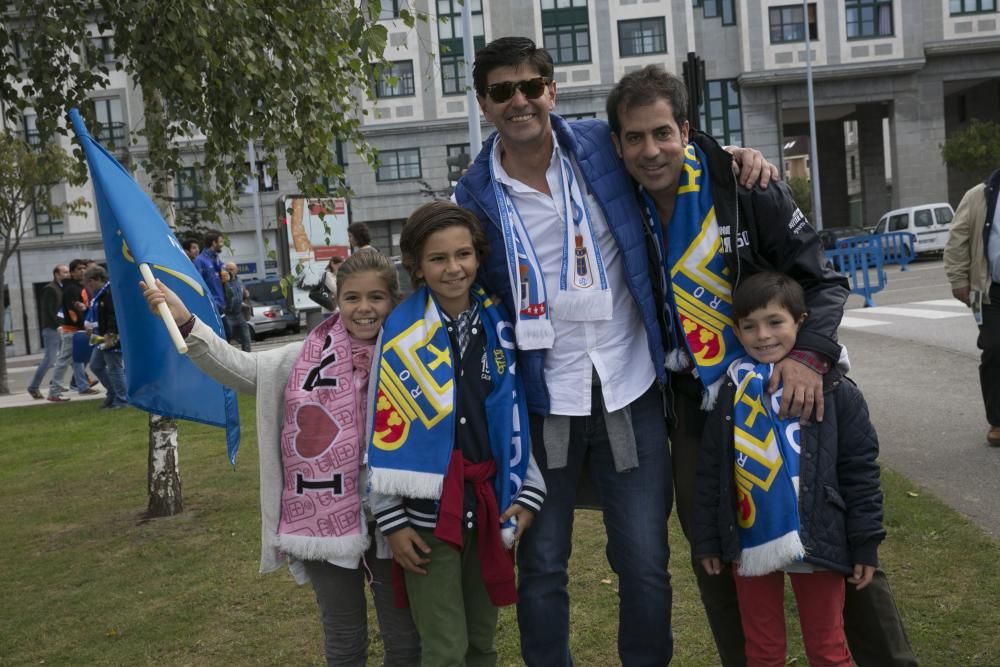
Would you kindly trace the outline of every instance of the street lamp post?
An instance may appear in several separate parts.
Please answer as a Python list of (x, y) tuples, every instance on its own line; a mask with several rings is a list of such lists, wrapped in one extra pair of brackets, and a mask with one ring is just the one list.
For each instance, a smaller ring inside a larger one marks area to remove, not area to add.
[(808, 13), (808, 0), (803, 0), (803, 22), (805, 33), (806, 65), (807, 99), (810, 134), (810, 158), (811, 190), (813, 198), (813, 220), (814, 228), (818, 231), (823, 229), (819, 167), (817, 156), (816, 124), (813, 91), (812, 66), (812, 54), (810, 46), (809, 18)]

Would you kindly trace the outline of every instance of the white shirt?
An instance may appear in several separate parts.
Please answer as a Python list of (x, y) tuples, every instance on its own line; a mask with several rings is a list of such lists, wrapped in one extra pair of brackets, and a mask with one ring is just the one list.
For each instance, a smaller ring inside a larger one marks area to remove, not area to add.
[[(590, 416), (593, 369), (599, 374), (606, 410), (613, 411), (623, 408), (638, 398), (649, 388), (656, 376), (640, 314), (626, 283), (622, 254), (610, 231), (602, 210), (592, 195), (584, 194), (605, 268), (613, 299), (612, 319), (587, 322), (562, 320), (554, 306), (550, 311), (555, 335), (553, 347), (546, 352), (545, 379), (550, 398), (550, 412), (557, 415)], [(544, 277), (548, 303), (552, 305), (558, 292), (563, 250), (565, 216), (558, 142), (553, 134), (554, 151), (545, 175), (552, 197), (511, 178), (501, 165), (499, 151), (494, 151), (492, 157), (497, 181), (506, 186), (530, 236)]]
[(1000, 283), (1000, 203), (995, 208), (993, 221), (988, 240), (988, 269), (993, 282)]

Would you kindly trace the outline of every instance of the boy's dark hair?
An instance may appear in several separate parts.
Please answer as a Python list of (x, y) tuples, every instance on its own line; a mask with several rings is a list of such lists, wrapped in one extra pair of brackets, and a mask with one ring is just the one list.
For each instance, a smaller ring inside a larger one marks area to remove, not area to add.
[(359, 247), (370, 245), (371, 239), (371, 234), (366, 224), (362, 222), (356, 222), (348, 225), (348, 232), (354, 239)]
[(534, 66), (542, 77), (552, 78), (554, 70), (552, 56), (543, 48), (537, 48), (533, 40), (523, 37), (502, 37), (491, 42), (476, 53), (473, 69), (473, 83), (478, 97), (485, 97), (488, 75), (492, 70), (503, 67), (512, 67), (516, 68), (526, 65)]
[(400, 291), (399, 278), (396, 269), (391, 260), (380, 252), (359, 252), (351, 255), (341, 263), (336, 275), (337, 292), (338, 298), (343, 291), (343, 287), (348, 279), (355, 274), (371, 271), (377, 273), (380, 278), (385, 281), (387, 290), (394, 306), (400, 302)]
[(750, 315), (753, 311), (764, 308), (771, 302), (775, 302), (790, 313), (794, 320), (798, 321), (808, 311), (805, 298), (805, 293), (801, 285), (791, 277), (777, 272), (762, 272), (753, 275), (742, 282), (735, 291), (733, 297), (733, 324), (738, 324), (740, 320)]
[(626, 111), (634, 107), (650, 105), (661, 99), (666, 100), (672, 108), (674, 119), (680, 130), (687, 119), (687, 90), (683, 80), (657, 65), (650, 65), (630, 73), (621, 79), (608, 96), (606, 106), (609, 125), (614, 135), (621, 135), (620, 110)]
[(215, 242), (217, 240), (223, 236), (222, 233), (216, 230), (210, 230), (205, 233), (203, 239), (203, 248), (210, 248)]
[(415, 284), (423, 283), (415, 274), (419, 269), (424, 245), (431, 234), (455, 226), (462, 226), (469, 230), (478, 260), (481, 264), (489, 251), (489, 245), (478, 219), (474, 214), (449, 201), (434, 201), (420, 207), (411, 214), (405, 223), (399, 241), (402, 263), (411, 276)]
[(69, 269), (72, 274), (76, 270), (81, 266), (86, 266), (90, 261), (86, 259), (73, 259), (69, 264)]
[(186, 251), (190, 250), (192, 245), (197, 246), (199, 245), (199, 242), (196, 238), (189, 237), (182, 241), (182, 248)]

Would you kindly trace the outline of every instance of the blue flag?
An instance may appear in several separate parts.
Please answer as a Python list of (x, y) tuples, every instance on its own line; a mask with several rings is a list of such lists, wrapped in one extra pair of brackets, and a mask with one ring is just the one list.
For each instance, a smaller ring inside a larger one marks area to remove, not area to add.
[(179, 295), (189, 310), (222, 337), (223, 328), (204, 282), (154, 204), (123, 166), (89, 135), (77, 110), (73, 108), (68, 115), (87, 160), (95, 193), (103, 243), (111, 281), (125, 367), (128, 398), (130, 404), (156, 414), (200, 422), (226, 428), (227, 450), (230, 461), (234, 466), (240, 438), (239, 416), (235, 392), (206, 376), (186, 355), (178, 353), (161, 319), (150, 311), (138, 284), (141, 279), (139, 263), (147, 263), (157, 278)]

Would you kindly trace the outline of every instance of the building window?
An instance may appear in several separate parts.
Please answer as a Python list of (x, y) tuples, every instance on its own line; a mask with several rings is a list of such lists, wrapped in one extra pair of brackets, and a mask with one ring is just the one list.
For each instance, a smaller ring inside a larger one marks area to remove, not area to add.
[(409, 149), (379, 151), (379, 165), (377, 173), (377, 181), (392, 181), (421, 178), (420, 149)]
[(995, 0), (950, 0), (949, 5), (950, 15), (954, 16), (957, 15), (990, 12), (994, 12), (996, 8)]
[(856, 167), (857, 163), (856, 156), (852, 155), (850, 157), (850, 180), (856, 180), (857, 176), (856, 171)]
[(694, 5), (696, 7), (700, 5), (703, 7), (703, 14), (705, 18), (716, 18), (722, 16), (722, 25), (733, 25), (736, 23), (735, 14), (735, 4), (734, 0), (702, 0)]
[(37, 118), (35, 114), (25, 114), (22, 116), (23, 134), (24, 139), (31, 147), (36, 148), (41, 145), (40, 135), (37, 129), (36, 122)]
[(892, 36), (893, 32), (892, 0), (845, 0), (847, 35), (849, 39), (857, 39)]
[(736, 79), (708, 80), (705, 89), (705, 101), (699, 110), (702, 121), (702, 129), (722, 143), (728, 145), (742, 145), (742, 122), (739, 90), (735, 87)]
[(203, 175), (201, 171), (193, 167), (187, 167), (179, 170), (175, 175), (175, 192), (174, 203), (177, 209), (196, 209), (205, 207), (206, 203), (202, 198), (202, 187)]
[(124, 122), (122, 106), (120, 98), (114, 98), (96, 99), (92, 101), (95, 111), (95, 117), (98, 124), (95, 136), (101, 143), (108, 147), (122, 149), (127, 148), (127, 130)]
[(15, 33), (11, 37), (11, 47), (14, 58), (22, 70), (27, 68), (28, 62), (30, 58), (30, 49), (27, 44), (26, 45), (19, 34)]
[(411, 96), (415, 94), (413, 60), (405, 60), (379, 66), (377, 74), (377, 98), (385, 98)]
[(90, 40), (92, 51), (91, 57), (94, 63), (114, 64), (118, 62), (114, 52), (114, 36), (100, 36), (98, 37), (92, 37)]
[[(257, 175), (257, 184), (258, 192), (274, 192), (279, 189), (277, 176), (270, 173), (271, 165), (266, 161), (256, 161)], [(237, 184), (237, 191), (246, 194), (253, 194), (254, 191), (249, 182), (249, 178), (245, 175)], [(250, 172), (250, 162), (244, 162), (244, 173), (248, 175)]]
[[(803, 22), (803, 9), (801, 5), (788, 5), (769, 8), (770, 40), (772, 44), (799, 42), (805, 41), (805, 34)], [(814, 41), (818, 39), (815, 3), (810, 3), (808, 7), (809, 21), (809, 39)]]
[(667, 53), (666, 42), (665, 19), (661, 17), (632, 20), (618, 21), (619, 52), (621, 57), (626, 57)]
[(544, 47), (551, 55), (555, 64), (591, 63), (591, 54), (587, 0), (541, 0), (541, 16)]
[(400, 17), (400, 11), (408, 8), (406, 0), (382, 0), (379, 20), (388, 20)]
[(33, 207), (33, 214), (35, 229), (35, 237), (58, 236), (64, 234), (64, 223), (60, 220), (52, 220), (46, 208), (36, 203)]
[[(437, 0), (440, 59), (443, 85), (443, 94), (448, 95), (464, 94), (466, 86), (462, 22), (462, 6), (459, 0)], [(469, 0), (470, 4), (473, 39), (473, 47), (476, 52), (485, 46), (485, 35), (482, 5), (482, 0)]]

